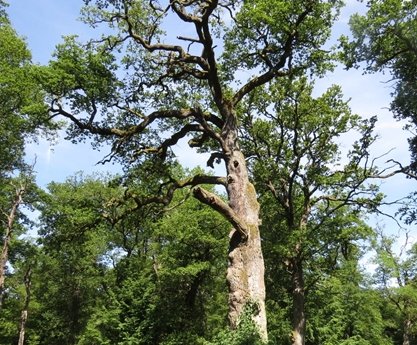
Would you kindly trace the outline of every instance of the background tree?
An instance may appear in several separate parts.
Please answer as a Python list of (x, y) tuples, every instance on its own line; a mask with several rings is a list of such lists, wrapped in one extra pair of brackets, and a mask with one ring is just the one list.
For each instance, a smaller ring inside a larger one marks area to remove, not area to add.
[(331, 273), (323, 276), (314, 290), (309, 294), (308, 307), (310, 317), (308, 325), (309, 344), (323, 344), (330, 345), (343, 344), (347, 345), (395, 344), (386, 332), (386, 321), (382, 312), (385, 302), (378, 291), (374, 289), (368, 272), (359, 266), (359, 260), (363, 253), (361, 246), (351, 243), (348, 256), (339, 255)]
[[(102, 281), (106, 266), (104, 256), (108, 247), (108, 230), (110, 226), (102, 215), (104, 211), (105, 203), (114, 193), (111, 189), (105, 187), (104, 181), (75, 176), (64, 183), (50, 183), (49, 191), (40, 207), (41, 214), (40, 218), (41, 224), (39, 241), (42, 247), (37, 266), (33, 271), (34, 281), (33, 285), (34, 295), (39, 305), (34, 324), (38, 328), (37, 335), (41, 343), (56, 344), (76, 344), (79, 335), (85, 327), (91, 312), (102, 295)], [(49, 279), (42, 279), (46, 274)]]
[[(393, 336), (397, 344), (410, 345), (415, 341), (417, 333), (417, 326), (415, 322), (417, 314), (417, 292), (416, 275), (417, 271), (416, 262), (417, 244), (412, 245), (410, 249), (405, 253), (403, 251), (408, 242), (399, 253), (395, 253), (393, 247), (394, 243), (394, 238), (389, 238), (381, 235), (379, 240), (375, 242), (375, 247), (377, 254), (376, 258), (377, 268), (375, 276), (380, 289), (388, 304), (385, 309), (386, 314), (386, 318), (392, 322), (388, 330), (394, 333)], [(401, 257), (406, 253), (406, 258)]]
[[(122, 238), (116, 237), (115, 246), (124, 249), (126, 236), (132, 240), (128, 243), (135, 244), (132, 250), (126, 250), (126, 254), (116, 264), (108, 284), (107, 290), (112, 291), (111, 298), (93, 318), (89, 329), (83, 336), (83, 344), (90, 344), (98, 329), (101, 338), (105, 340), (108, 333), (103, 330), (112, 328), (115, 338), (108, 340), (112, 343), (126, 344), (133, 342), (140, 344), (196, 344), (203, 343), (204, 339), (209, 339), (225, 326), (226, 296), (226, 287), (224, 283), (225, 266), (224, 255), (227, 250), (227, 238), (224, 233), (227, 223), (211, 209), (188, 197), (184, 192), (177, 192), (171, 205), (164, 214), (156, 205), (149, 205), (149, 209), (141, 207), (134, 212), (129, 212), (114, 225), (113, 231), (124, 234)], [(130, 190), (134, 189), (137, 197), (155, 193), (151, 186), (158, 187), (157, 183), (153, 184), (153, 179), (159, 181), (160, 175), (155, 173), (151, 178), (147, 169), (130, 174), (128, 181)], [(100, 321), (104, 310), (114, 324), (110, 323), (104, 328)], [(178, 171), (174, 174), (179, 178), (185, 178), (184, 174)], [(135, 229), (141, 231), (134, 236), (128, 235), (134, 233)], [(149, 176), (146, 183), (142, 174)], [(151, 188), (143, 188), (149, 182)]]
[(29, 315), (29, 305), (31, 297), (30, 272), (36, 260), (36, 247), (27, 236), (28, 231), (33, 229), (33, 220), (27, 215), (34, 211), (42, 193), (35, 183), (33, 173), (22, 168), (19, 176), (5, 178), (2, 182), (0, 196), (0, 228), (4, 231), (1, 239), (0, 260), (0, 327), (2, 331), (0, 337), (0, 344), (18, 343), (19, 336), (24, 339), (25, 330)]
[(32, 296), (33, 291), (31, 286), (32, 280), (31, 272), (36, 265), (38, 253), (38, 248), (31, 240), (25, 239), (18, 240), (14, 239), (12, 254), (8, 261), (14, 271), (8, 273), (3, 296), (3, 303), (0, 315), (0, 328), (2, 331), (0, 334), (0, 344), (18, 344), (19, 341), (26, 341), (28, 336), (32, 339), (36, 339), (37, 330), (27, 326), (33, 321), (36, 314), (36, 301), (33, 301)]
[[(172, 148), (181, 138), (191, 138), (189, 145), (211, 153), (210, 166), (216, 160), (224, 161), (227, 178), (198, 175), (184, 182), (167, 181), (176, 188), (204, 184), (218, 184), (227, 187), (228, 203), (199, 187), (194, 187), (194, 196), (223, 214), (233, 226), (230, 242), (228, 274), (229, 298), (229, 318), (232, 327), (236, 327), (245, 305), (250, 301), (259, 306), (253, 318), (263, 338), (267, 338), (264, 298), (264, 267), (258, 223), (259, 207), (254, 189), (249, 180), (245, 160), (239, 145), (238, 131), (240, 122), (237, 110), (242, 100), (259, 87), (270, 83), (275, 79), (309, 67), (320, 69), (329, 56), (321, 47), (329, 36), (331, 26), (340, 5), (340, 1), (268, 1), (260, 0), (244, 1), (127, 1), (85, 1), (84, 19), (95, 28), (104, 23), (110, 26), (103, 37), (85, 46), (78, 45), (73, 37), (57, 48), (55, 59), (42, 74), (44, 85), (51, 98), (50, 113), (66, 118), (73, 124), (68, 134), (76, 141), (91, 135), (99, 142), (107, 141), (113, 145), (112, 157), (118, 157), (125, 162), (138, 162), (151, 155), (168, 158)], [(181, 28), (182, 33), (163, 32), (168, 22), (171, 27)], [(242, 69), (253, 75), (246, 80), (238, 80)], [(166, 198), (158, 200), (165, 203)]]
[[(417, 108), (416, 97), (417, 85), (415, 77), (416, 73), (417, 51), (417, 20), (417, 5), (415, 1), (403, 1), (392, 0), (383, 2), (368, 1), (368, 12), (364, 15), (354, 15), (350, 22), (354, 38), (350, 43), (345, 37), (342, 42), (348, 59), (348, 67), (365, 60), (369, 71), (383, 71), (387, 70), (391, 73), (394, 82), (393, 97), (391, 104), (391, 109), (397, 119), (404, 119), (408, 121), (407, 128), (416, 128)], [(407, 270), (395, 255), (392, 249), (392, 243), (387, 239), (383, 239), (378, 246), (378, 261), (380, 266), (379, 277), (382, 280), (385, 292), (389, 292), (389, 279), (397, 280), (397, 288), (393, 288), (401, 297), (401, 290), (405, 283), (403, 275)], [(408, 320), (406, 298), (400, 302), (401, 298), (399, 297), (397, 306), (401, 311), (403, 322), (403, 344), (410, 344), (410, 330), (411, 324)], [(415, 178), (417, 137), (413, 136), (409, 139), (412, 161), (410, 166), (404, 167), (399, 163), (401, 171)], [(411, 203), (411, 207), (403, 207), (399, 210), (408, 225), (414, 222), (415, 216), (414, 208)], [(412, 291), (411, 285), (404, 290)], [(412, 201), (415, 195), (410, 195)]]
[[(33, 295), (37, 302), (36, 314), (28, 325), (28, 341), (52, 344), (167, 344), (202, 343), (217, 334), (226, 324), (225, 316), (227, 295), (223, 272), (227, 271), (223, 256), (227, 250), (227, 237), (224, 231), (228, 224), (219, 214), (195, 200), (187, 198), (186, 194), (177, 192), (172, 205), (164, 212), (154, 205), (138, 207), (134, 200), (125, 196), (126, 186), (120, 186), (121, 178), (82, 177), (78, 175), (62, 183), (52, 183), (49, 187), (49, 193), (41, 209), (41, 236), (42, 252), (33, 273)], [(151, 176), (143, 171), (129, 174), (129, 179), (123, 182), (137, 198), (151, 192), (160, 175)], [(149, 184), (147, 189), (142, 174), (147, 175)], [(178, 178), (187, 176), (180, 172), (174, 173)], [(41, 279), (46, 273), (50, 279)]]
[(0, 223), (4, 231), (3, 237), (1, 243), (2, 245), (0, 255), (0, 311), (3, 303), (5, 289), (5, 281), (10, 253), (13, 242), (17, 240), (17, 237), (23, 233), (27, 228), (21, 223), (29, 220), (22, 211), (22, 207), (31, 208), (39, 197), (39, 191), (34, 182), (34, 178), (30, 170), (29, 172), (21, 173), (19, 177), (9, 178), (8, 185), (3, 185), (2, 192), (0, 198), (0, 205), (4, 205), (0, 215)]
[[(414, 128), (417, 123), (417, 84), (415, 79), (417, 62), (417, 5), (415, 1), (388, 0), (390, 1), (367, 1), (368, 10), (365, 15), (356, 14), (351, 17), (350, 24), (354, 39), (350, 41), (345, 37), (341, 40), (345, 50), (348, 67), (354, 66), (361, 62), (366, 62), (369, 71), (383, 71), (388, 70), (392, 76), (394, 84), (393, 97), (391, 108), (396, 118), (408, 120)], [(415, 136), (409, 140), (412, 157), (412, 169), (415, 170), (417, 140)]]
[[(1, 233), (0, 242), (1, 249), (0, 260), (0, 310), (5, 303), (11, 307), (16, 286), (7, 286), (6, 275), (11, 277), (13, 270), (6, 269), (10, 259), (16, 257), (18, 248), (22, 243), (16, 239), (27, 229), (27, 219), (22, 211), (23, 206), (29, 206), (37, 200), (37, 189), (34, 183), (33, 168), (24, 162), (24, 152), (25, 144), (30, 138), (36, 140), (37, 135), (41, 133), (46, 134), (56, 127), (56, 124), (48, 123), (49, 117), (44, 99), (44, 94), (35, 78), (33, 65), (31, 63), (31, 56), (26, 44), (13, 29), (6, 13), (6, 3), (1, 0), (0, 5), (0, 142), (0, 229)], [(2, 310), (2, 314), (6, 314), (10, 311)], [(5, 301), (8, 297), (12, 297), (9, 301)]]
[(57, 126), (47, 122), (49, 118), (40, 85), (34, 77), (33, 71), (34, 67), (31, 63), (31, 55), (24, 41), (19, 37), (12, 27), (4, 10), (5, 5), (1, 1), (0, 24), (0, 68), (1, 72), (0, 81), (0, 184), (11, 173), (23, 165), (25, 140), (29, 137), (33, 139), (43, 130)]
[[(244, 135), (244, 150), (252, 160), (250, 165), (257, 189), (261, 196), (262, 213), (266, 251), (268, 255), (271, 280), (275, 286), (279, 280), (274, 263), (280, 262), (290, 275), (288, 282), (291, 299), (293, 345), (305, 344), (306, 315), (305, 308), (305, 295), (325, 273), (331, 271), (338, 255), (348, 255), (352, 241), (368, 238), (372, 231), (361, 222), (361, 213), (363, 209), (375, 210), (382, 198), (376, 186), (368, 181), (379, 174), (374, 161), (369, 158), (369, 148), (376, 138), (372, 134), (375, 118), (367, 121), (352, 113), (343, 98), (339, 87), (333, 86), (320, 97), (312, 98), (313, 85), (305, 77), (284, 79), (268, 89), (253, 94), (248, 99), (243, 117)], [(356, 133), (359, 137), (347, 154), (347, 159), (342, 159), (338, 142), (344, 134)]]

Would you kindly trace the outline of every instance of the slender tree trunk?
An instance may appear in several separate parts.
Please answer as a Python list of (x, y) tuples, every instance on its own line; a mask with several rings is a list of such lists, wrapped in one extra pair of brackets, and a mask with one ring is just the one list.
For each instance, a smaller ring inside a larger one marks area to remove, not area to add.
[(3, 245), (0, 257), (0, 311), (3, 305), (4, 295), (5, 275), (6, 265), (8, 258), (8, 253), (10, 241), (11, 240), (12, 230), (7, 225), (6, 229)]
[(7, 216), (7, 222), (4, 237), (3, 245), (2, 250), (0, 256), (0, 310), (2, 307), (4, 295), (5, 273), (6, 265), (8, 260), (8, 256), (11, 238), (12, 238), (13, 228), (17, 212), (19, 206), (23, 200), (23, 195), (26, 189), (22, 186), (18, 190), (17, 188), (15, 198), (12, 204), (12, 208)]
[(26, 295), (25, 294), (24, 306), (22, 310), (21, 315), (19, 327), (19, 336), (18, 345), (24, 345), (25, 335), (25, 328), (28, 316), (28, 312), (31, 294), (31, 277), (32, 271), (30, 266), (24, 276), (25, 289)]
[(292, 263), (292, 296), (293, 302), (292, 325), (292, 345), (305, 345), (305, 329), (306, 325), (305, 308), (305, 290), (303, 273), (302, 262), (299, 258), (295, 258)]
[(403, 341), (402, 345), (411, 345), (411, 334), (412, 322), (411, 320), (407, 318), (404, 322), (403, 329)]

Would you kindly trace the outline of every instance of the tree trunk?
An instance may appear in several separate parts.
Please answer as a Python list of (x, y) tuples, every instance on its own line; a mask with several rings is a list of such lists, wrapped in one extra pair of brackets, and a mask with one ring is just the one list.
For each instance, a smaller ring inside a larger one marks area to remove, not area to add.
[(19, 336), (18, 345), (24, 345), (25, 335), (25, 328), (28, 316), (28, 312), (30, 300), (31, 278), (31, 276), (32, 272), (30, 267), (29, 267), (24, 277), (25, 288), (26, 296), (25, 294), (24, 306), (21, 313), (21, 317), (19, 327)]
[(247, 309), (244, 307), (250, 307), (252, 319), (263, 341), (267, 343), (267, 328), (265, 302), (264, 262), (261, 247), (261, 241), (259, 227), (259, 204), (254, 186), (249, 180), (248, 173), (244, 156), (239, 148), (236, 123), (236, 116), (232, 109), (223, 109), (223, 117), (226, 121), (221, 134), (222, 148), (222, 155), (225, 161), (227, 174), (227, 180), (226, 187), (228, 195), (229, 204), (225, 203), (222, 199), (198, 186), (193, 191), (196, 198), (202, 202), (209, 205), (222, 214), (229, 220), (233, 227), (230, 233), (228, 260), (227, 279), (229, 290), (229, 321), (232, 329), (237, 329), (242, 315)]
[(293, 302), (292, 325), (292, 345), (305, 345), (305, 329), (306, 325), (305, 310), (305, 292), (303, 272), (302, 263), (298, 258), (295, 258), (292, 263), (292, 296)]
[(18, 208), (23, 200), (23, 196), (25, 189), (22, 185), (16, 192), (15, 198), (12, 204), (12, 208), (7, 216), (7, 223), (4, 236), (4, 240), (2, 250), (0, 256), (0, 309), (1, 311), (4, 296), (5, 274), (6, 265), (8, 260), (8, 255), (11, 238), (12, 238), (13, 228)]
[(0, 257), (0, 310), (1, 310), (3, 302), (4, 296), (5, 274), (6, 266), (8, 259), (8, 253), (10, 241), (11, 240), (12, 230), (7, 225), (2, 249)]
[(264, 263), (261, 247), (261, 242), (259, 228), (259, 206), (254, 186), (249, 181), (245, 160), (243, 155), (238, 148), (228, 151), (232, 154), (226, 159), (227, 173), (227, 188), (229, 199), (229, 205), (239, 218), (245, 224), (247, 231), (247, 239), (236, 229), (232, 229), (230, 236), (230, 243), (228, 259), (228, 263), (227, 280), (229, 288), (229, 320), (232, 328), (236, 328), (239, 322), (239, 318), (244, 310), (245, 306), (252, 304), (256, 309), (253, 316), (253, 320), (260, 332), (261, 337), (266, 341), (267, 337), (265, 302)]
[(412, 321), (407, 318), (404, 322), (403, 331), (403, 341), (402, 345), (410, 345), (411, 343), (411, 335)]

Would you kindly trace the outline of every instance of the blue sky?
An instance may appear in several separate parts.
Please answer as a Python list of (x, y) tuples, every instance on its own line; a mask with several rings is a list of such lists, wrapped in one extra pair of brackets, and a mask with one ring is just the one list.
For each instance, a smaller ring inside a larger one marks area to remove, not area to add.
[[(75, 34), (85, 38), (89, 31), (88, 27), (77, 19), (83, 2), (79, 0), (11, 0), (9, 4), (8, 12), (13, 25), (17, 32), (24, 37), (32, 53), (33, 61), (42, 64), (47, 64), (56, 45), (62, 41), (62, 36)], [(75, 145), (63, 139), (64, 133), (62, 133), (57, 145), (51, 145), (46, 141), (41, 139), (38, 144), (30, 144), (27, 150), (28, 160), (33, 160), (36, 155), (36, 163), (37, 179), (39, 184), (44, 187), (51, 181), (62, 181), (76, 172), (82, 170), (88, 174), (97, 170), (106, 171), (109, 167), (98, 166), (94, 165), (105, 155), (107, 151), (99, 152), (92, 150), (90, 145), (86, 144)]]
[[(340, 84), (347, 99), (351, 99), (350, 104), (353, 111), (364, 117), (378, 115), (379, 121), (376, 128), (380, 138), (374, 149), (374, 155), (378, 156), (391, 150), (389, 157), (407, 164), (409, 157), (407, 141), (407, 133), (402, 130), (402, 124), (393, 120), (392, 116), (387, 109), (390, 102), (390, 84), (388, 75), (363, 75), (361, 70), (346, 71), (339, 67), (335, 72), (317, 82), (317, 93), (321, 92), (332, 84)], [(62, 35), (78, 34), (81, 38), (87, 38), (91, 30), (78, 20), (79, 12), (82, 5), (82, 0), (11, 0), (8, 12), (13, 25), (19, 34), (25, 38), (32, 53), (34, 62), (44, 64), (48, 62), (56, 44), (62, 41)], [(101, 152), (93, 151), (88, 144), (83, 144), (74, 145), (60, 138), (57, 144), (52, 146), (42, 139), (39, 144), (30, 144), (27, 151), (29, 159), (37, 156), (36, 168), (38, 175), (38, 181), (43, 187), (52, 180), (61, 181), (78, 171), (82, 170), (88, 173), (99, 170), (104, 171), (117, 171), (116, 167), (95, 165), (109, 150), (105, 149)], [(408, 192), (416, 190), (417, 183), (399, 176), (382, 182), (382, 188), (391, 200), (405, 196)], [(177, 153), (182, 163), (189, 167), (197, 165), (205, 165), (206, 158), (189, 151), (185, 142), (180, 142), (177, 146)], [(346, 1), (347, 5), (334, 29), (335, 35), (348, 32), (347, 22), (350, 14), (363, 10), (363, 6), (356, 1)], [(394, 230), (395, 225), (387, 220), (386, 225), (389, 229)], [(349, 140), (343, 144), (347, 150)], [(383, 158), (381, 164), (387, 159)]]

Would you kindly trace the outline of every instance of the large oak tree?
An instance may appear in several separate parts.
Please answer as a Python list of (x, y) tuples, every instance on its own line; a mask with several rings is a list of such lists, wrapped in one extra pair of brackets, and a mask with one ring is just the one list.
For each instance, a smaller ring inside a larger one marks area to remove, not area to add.
[[(328, 53), (322, 49), (340, 5), (340, 1), (192, 0), (149, 1), (133, 0), (85, 1), (87, 7), (83, 10), (84, 20), (103, 33), (101, 37), (81, 46), (72, 36), (58, 47), (48, 69), (42, 70), (44, 84), (50, 95), (50, 112), (55, 116), (67, 118), (70, 122), (69, 137), (76, 141), (92, 136), (96, 143), (110, 142), (113, 150), (108, 159), (119, 159), (127, 165), (138, 164), (153, 157), (163, 160), (169, 160), (176, 145), (181, 139), (188, 139), (189, 146), (210, 154), (208, 165), (213, 166), (214, 162), (224, 162), (227, 177), (197, 175), (184, 181), (161, 178), (161, 193), (150, 200), (135, 198), (138, 204), (153, 202), (167, 204), (176, 188), (192, 187), (195, 198), (217, 210), (229, 220), (232, 226), (228, 258), (229, 318), (232, 328), (236, 327), (246, 304), (256, 306), (253, 319), (263, 338), (267, 338), (265, 307), (264, 267), (259, 229), (259, 206), (255, 189), (249, 179), (245, 159), (239, 144), (240, 103), (256, 89), (284, 76), (306, 69), (321, 69), (328, 58)], [(228, 202), (200, 187), (201, 183), (222, 185), (227, 189)]]

